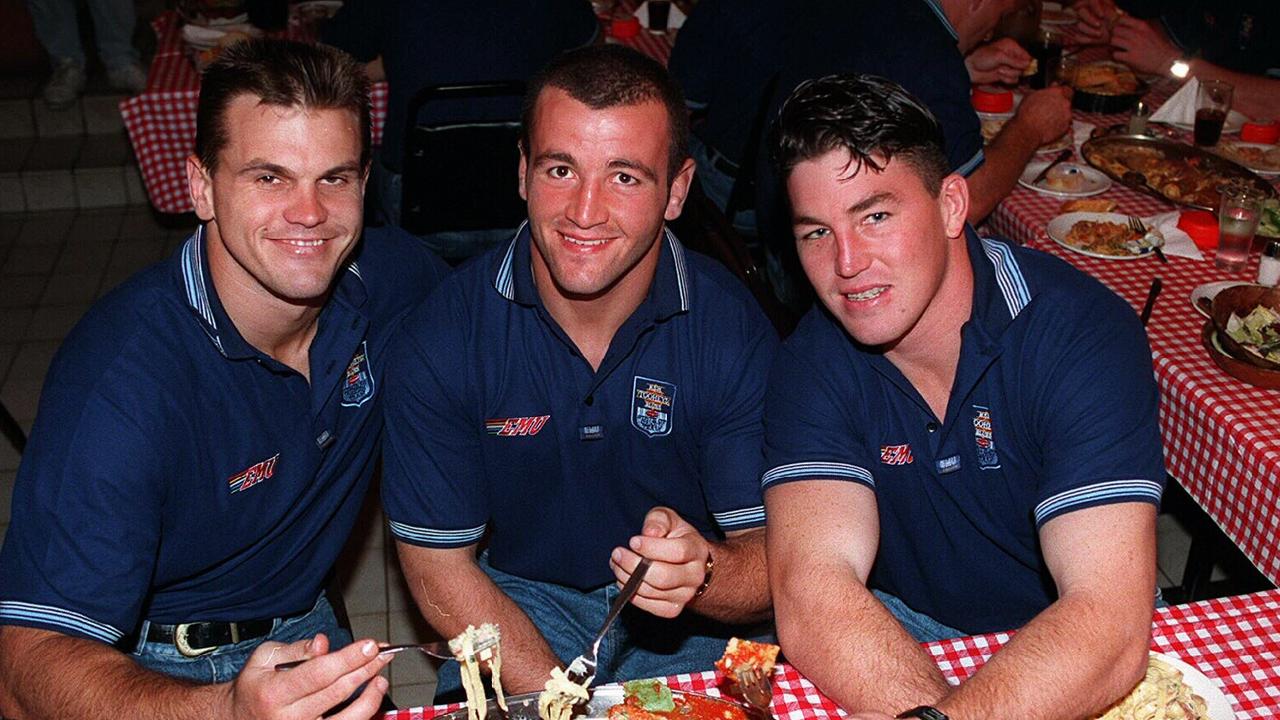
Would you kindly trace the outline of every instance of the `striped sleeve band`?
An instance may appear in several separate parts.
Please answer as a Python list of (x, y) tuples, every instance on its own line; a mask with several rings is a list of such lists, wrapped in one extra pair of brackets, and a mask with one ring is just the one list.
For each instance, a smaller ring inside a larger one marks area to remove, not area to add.
[(452, 530), (443, 530), (418, 527), (395, 521), (389, 521), (390, 530), (396, 538), (408, 543), (421, 546), (445, 548), (462, 547), (478, 542), (484, 535), (487, 525), (483, 524), (472, 528)]
[(123, 638), (124, 633), (112, 626), (92, 619), (80, 613), (62, 608), (19, 601), (0, 601), (0, 624), (9, 624), (29, 626), (35, 625), (79, 637), (86, 637), (109, 644), (115, 644)]
[(1036, 506), (1034, 511), (1037, 527), (1041, 527), (1048, 520), (1071, 511), (1088, 507), (1123, 502), (1147, 502), (1159, 505), (1162, 493), (1162, 485), (1156, 481), (1136, 479), (1101, 482), (1061, 492), (1045, 499)]
[(729, 511), (712, 513), (715, 521), (722, 531), (728, 531), (758, 527), (765, 524), (765, 513), (763, 505), (738, 509)]
[(869, 470), (852, 464), (828, 462), (803, 462), (777, 466), (765, 472), (761, 479), (762, 489), (772, 485), (801, 480), (813, 480), (828, 479), (847, 480), (861, 483), (874, 490), (875, 486), (874, 478)]

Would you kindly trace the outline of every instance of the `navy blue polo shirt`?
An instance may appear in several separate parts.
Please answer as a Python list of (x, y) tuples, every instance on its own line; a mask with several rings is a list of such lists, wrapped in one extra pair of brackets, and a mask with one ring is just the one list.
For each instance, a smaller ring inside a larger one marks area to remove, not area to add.
[(806, 479), (857, 482), (875, 490), (880, 524), (879, 550), (868, 585), (901, 597), (909, 607), (968, 633), (981, 633), (1021, 627), (1056, 599), (1055, 587), (1039, 548), (1039, 530), (1048, 520), (1076, 510), (1120, 501), (1159, 503), (1165, 476), (1158, 425), (1158, 394), (1144, 330), (1130, 307), (1097, 281), (1044, 253), (978, 237), (969, 228), (968, 247), (975, 281), (972, 317), (961, 330), (961, 353), (945, 419), (939, 420), (901, 372), (881, 355), (861, 350), (826, 311), (812, 310), (780, 351), (772, 373), (767, 404), (764, 488)]
[(399, 541), (432, 548), (466, 547), (489, 535), (489, 561), (496, 569), (525, 578), (587, 590), (614, 582), (608, 563), (611, 550), (639, 532), (646, 512), (658, 505), (671, 507), (706, 536), (764, 525), (764, 515), (758, 479), (762, 464), (761, 416), (765, 382), (777, 343), (776, 334), (742, 284), (709, 259), (687, 252), (669, 232), (662, 240), (660, 260), (648, 296), (614, 336), (598, 371), (593, 370), (541, 303), (531, 271), (531, 239), (526, 224), (512, 240), (455, 272), (408, 319), (389, 368), (388, 431), (381, 492), (392, 531)]
[(349, 533), (366, 492), (380, 444), (386, 349), (396, 323), (442, 276), (443, 266), (420, 242), (397, 231), (369, 231), (356, 257), (340, 273), (331, 299), (322, 312), (310, 351), (311, 381), (247, 344), (226, 315), (211, 281), (202, 228), (169, 259), (139, 274), (96, 304), (69, 335), (51, 366), (14, 490), (12, 519), (0, 558), (0, 624), (30, 626), (114, 644), (135, 632), (143, 619), (166, 624), (201, 620), (234, 621), (281, 616), (310, 608)]

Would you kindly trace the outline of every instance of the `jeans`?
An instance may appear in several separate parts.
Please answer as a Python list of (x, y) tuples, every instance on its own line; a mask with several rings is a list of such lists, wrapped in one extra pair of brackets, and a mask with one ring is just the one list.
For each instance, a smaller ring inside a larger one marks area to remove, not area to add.
[[(598, 655), (597, 684), (707, 670), (720, 658), (730, 637), (734, 636), (776, 643), (772, 625), (735, 626), (721, 623), (687, 612), (674, 619), (660, 618), (629, 605), (623, 611), (602, 642)], [(529, 617), (560, 660), (566, 664), (583, 652), (600, 628), (612, 602), (621, 590), (614, 584), (587, 591), (521, 578), (490, 567), (486, 553), (479, 558), (479, 564), (489, 576)], [(437, 702), (453, 700), (461, 687), (457, 662), (447, 660), (438, 673)]]
[(923, 643), (966, 636), (972, 634), (945, 625), (929, 616), (911, 609), (900, 598), (881, 591), (872, 589), (873, 595), (880, 600), (916, 641)]
[[(455, 262), (479, 254), (496, 245), (510, 241), (516, 228), (504, 229), (442, 232), (419, 235), (428, 248), (444, 259)], [(375, 186), (377, 218), (382, 225), (400, 226), (403, 180), (403, 175), (391, 170), (375, 159), (373, 163), (371, 181)]]
[[(132, 44), (132, 36), (136, 19), (134, 0), (87, 0), (92, 17), (95, 37), (101, 59), (108, 68), (122, 67), (139, 61), (139, 54)], [(37, 36), (42, 45), (55, 61), (70, 60), (83, 67), (85, 63), (85, 54), (80, 42), (75, 0), (27, 0)]]
[(333, 610), (326, 597), (322, 594), (311, 611), (304, 615), (282, 621), (276, 619), (274, 629), (267, 636), (222, 646), (207, 654), (194, 658), (183, 656), (173, 643), (147, 642), (145, 638), (150, 625), (149, 621), (144, 622), (139, 633), (140, 641), (130, 656), (142, 666), (160, 673), (201, 683), (219, 683), (234, 679), (255, 649), (266, 640), (288, 643), (311, 638), (322, 632), (328, 637), (331, 651), (352, 643), (352, 637), (349, 631), (338, 626)]
[[(696, 175), (705, 194), (722, 212), (727, 207), (736, 177), (727, 174), (716, 167), (713, 161), (713, 153), (718, 154), (695, 136), (691, 135), (689, 139), (689, 150), (697, 169)], [(745, 235), (752, 237), (758, 235), (755, 209), (739, 210), (729, 219), (734, 228)], [(753, 206), (756, 199), (751, 196), (750, 200)]]

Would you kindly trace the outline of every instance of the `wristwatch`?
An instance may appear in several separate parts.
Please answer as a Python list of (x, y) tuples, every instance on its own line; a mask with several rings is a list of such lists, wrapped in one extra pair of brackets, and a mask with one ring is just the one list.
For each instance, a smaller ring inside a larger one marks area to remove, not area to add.
[(1171, 63), (1168, 69), (1169, 74), (1178, 79), (1184, 79), (1188, 76), (1190, 69), (1189, 58), (1185, 56), (1180, 56)]
[(896, 716), (896, 718), (920, 718), (924, 720), (949, 720), (948, 716), (944, 713), (936, 708), (929, 706), (919, 706), (906, 711)]

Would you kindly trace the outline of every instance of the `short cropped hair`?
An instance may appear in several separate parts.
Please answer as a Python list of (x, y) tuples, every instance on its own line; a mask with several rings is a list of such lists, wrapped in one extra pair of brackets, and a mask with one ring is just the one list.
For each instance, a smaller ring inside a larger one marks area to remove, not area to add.
[(918, 100), (899, 85), (882, 77), (860, 74), (841, 74), (806, 81), (798, 86), (782, 106), (771, 134), (770, 145), (772, 159), (784, 180), (798, 163), (820, 157), (834, 150), (843, 149), (850, 153), (849, 170), (856, 175), (865, 165), (877, 173), (895, 157), (913, 167), (928, 191), (936, 197), (940, 190), (942, 179), (951, 172), (945, 152), (943, 131), (936, 117)]
[(607, 44), (582, 47), (562, 54), (548, 64), (530, 81), (523, 102), (520, 142), (522, 151), (528, 157), (537, 100), (547, 87), (562, 89), (576, 100), (595, 110), (638, 104), (649, 101), (660, 101), (666, 109), (669, 123), (668, 182), (672, 181), (688, 154), (689, 121), (682, 91), (662, 65), (634, 50), (620, 45)]
[(361, 138), (361, 168), (367, 171), (371, 158), (370, 84), (362, 66), (346, 53), (331, 47), (277, 39), (250, 39), (230, 45), (203, 73), (198, 103), (195, 151), (204, 167), (211, 172), (215, 169), (221, 151), (228, 141), (224, 118), (228, 104), (241, 95), (257, 96), (265, 104), (309, 110), (348, 110), (357, 116)]

